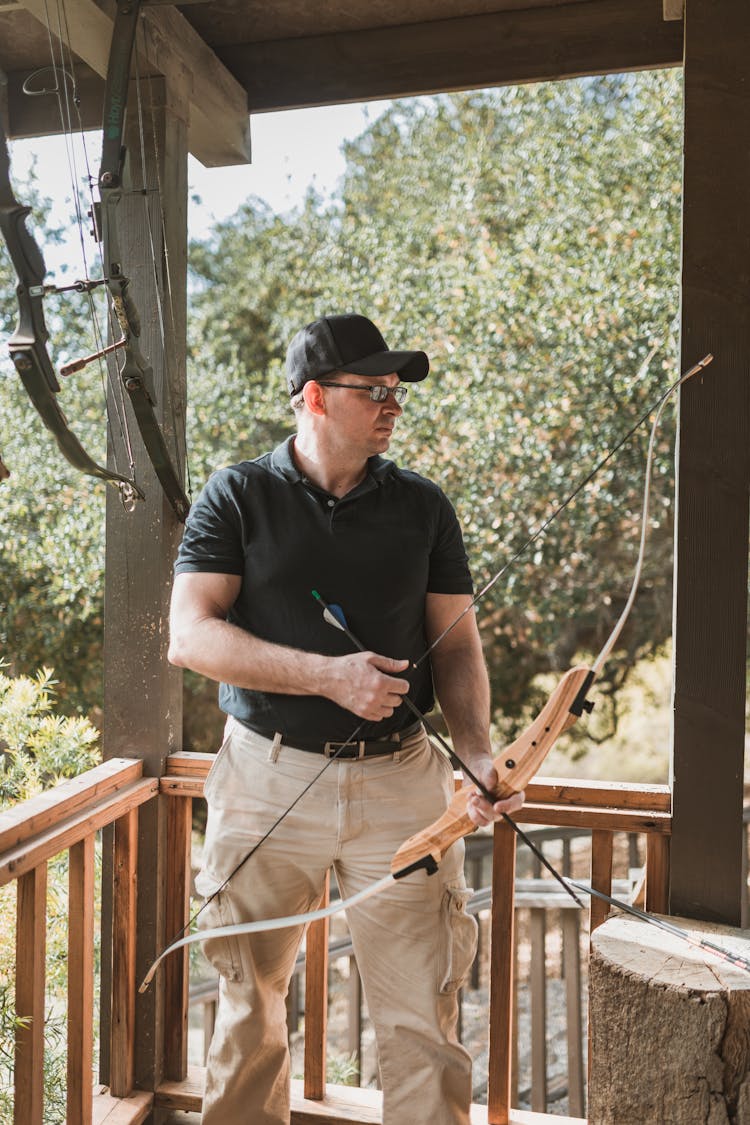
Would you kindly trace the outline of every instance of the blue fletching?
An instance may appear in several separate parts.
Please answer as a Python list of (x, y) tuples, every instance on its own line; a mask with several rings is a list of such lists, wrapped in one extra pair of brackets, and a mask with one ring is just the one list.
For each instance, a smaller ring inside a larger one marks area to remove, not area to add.
[(338, 604), (329, 604), (327, 608), (343, 628), (348, 628), (343, 609)]

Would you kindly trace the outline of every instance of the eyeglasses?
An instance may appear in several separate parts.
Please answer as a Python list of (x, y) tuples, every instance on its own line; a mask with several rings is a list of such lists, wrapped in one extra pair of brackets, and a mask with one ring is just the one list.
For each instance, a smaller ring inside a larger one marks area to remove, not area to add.
[(350, 389), (367, 392), (372, 401), (380, 403), (385, 402), (391, 393), (398, 404), (402, 404), (405, 400), (409, 391), (404, 385), (399, 385), (393, 388), (381, 384), (368, 386), (345, 384), (321, 380), (317, 380), (318, 384), (326, 387)]

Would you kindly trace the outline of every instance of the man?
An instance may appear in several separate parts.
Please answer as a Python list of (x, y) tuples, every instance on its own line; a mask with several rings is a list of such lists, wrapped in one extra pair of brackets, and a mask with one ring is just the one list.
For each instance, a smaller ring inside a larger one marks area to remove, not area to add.
[[(287, 354), (288, 385), (297, 419), (297, 434), (271, 453), (216, 473), (191, 511), (177, 564), (172, 607), (170, 661), (220, 681), (219, 703), (228, 716), (226, 737), (204, 787), (209, 809), (200, 891), (210, 896), (257, 843), (269, 835), (201, 915), (204, 928), (245, 920), (298, 914), (316, 907), (330, 866), (345, 897), (387, 874), (393, 854), (405, 839), (440, 816), (454, 791), (451, 766), (401, 700), (407, 693), (422, 712), (432, 709), (433, 683), (457, 753), (491, 792), (496, 782), (490, 747), (488, 682), (473, 612), (467, 613), (424, 662), (418, 658), (470, 602), (472, 587), (458, 522), (438, 486), (384, 459), (407, 387), (427, 377), (429, 362), (424, 352), (390, 352), (374, 323), (350, 314), (319, 319), (296, 334)], [(456, 1039), (457, 992), (475, 954), (475, 922), (464, 910), (463, 845), (450, 848), (435, 876), (418, 871), (346, 913), (377, 1039), (386, 1125), (468, 1125), (471, 1094), (470, 1058)], [(207, 1067), (203, 1125), (283, 1125), (289, 1121), (289, 1076), (285, 998), (303, 930), (300, 926), (244, 938), (207, 940), (205, 952), (221, 974), (219, 1011)], [(468, 813), (479, 826), (521, 806), (522, 796), (491, 804), (477, 792)], [(368, 652), (353, 651), (351, 640), (324, 620), (313, 590), (338, 607)]]

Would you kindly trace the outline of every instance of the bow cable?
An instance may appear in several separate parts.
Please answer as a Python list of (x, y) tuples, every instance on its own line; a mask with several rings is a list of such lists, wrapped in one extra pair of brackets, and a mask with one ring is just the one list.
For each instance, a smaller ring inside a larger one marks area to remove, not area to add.
[(681, 384), (699, 372), (713, 360), (713, 355), (709, 353), (671, 384), (655, 402), (651, 404), (627, 432), (605, 455), (597, 464), (578, 484), (574, 489), (528, 537), (505, 564), (489, 580), (455, 619), (439, 635), (414, 664), (415, 669), (427, 658), (432, 651), (490, 591), (501, 577), (526, 550), (530, 547), (570, 504), (643, 424), (655, 409), (661, 410), (664, 403)]
[[(614, 645), (632, 608), (639, 583), (646, 541), (645, 525), (647, 521), (653, 450), (658, 424), (666, 402), (676, 389), (712, 362), (714, 356), (708, 352), (701, 360), (675, 380), (557, 508), (439, 636), (413, 666), (417, 667), (493, 586), (513, 562), (535, 541), (647, 419), (656, 410), (648, 447), (640, 546), (636, 570), (625, 612), (621, 615), (586, 678), (570, 710), (572, 715), (580, 715), (586, 707), (586, 694)], [(159, 955), (150, 968), (138, 991), (144, 992), (152, 980), (158, 966), (164, 958), (181, 947), (216, 936), (260, 932), (266, 929), (278, 929), (329, 916), (363, 899), (355, 896), (334, 904), (335, 909), (330, 908), (301, 915), (244, 923), (191, 934), (169, 944)], [(337, 750), (318, 773), (223, 882), (206, 900), (179, 933), (184, 932), (312, 786), (318, 778), (344, 748), (354, 742), (364, 724), (360, 723), (353, 734)], [(345, 633), (360, 651), (366, 651), (343, 620), (316, 590), (311, 593), (323, 605), (325, 621)], [(575, 900), (581, 905), (572, 888), (596, 895), (615, 906), (621, 906), (616, 900), (583, 884), (564, 878), (542, 856), (542, 861)], [(492, 795), (444, 742), (442, 737), (406, 696), (403, 701), (414, 712), (448, 749), (481, 792), (492, 801)], [(388, 875), (358, 895), (368, 897), (367, 892), (374, 894), (408, 872), (404, 870)], [(540, 854), (523, 832), (507, 814), (502, 815), (535, 853)], [(643, 912), (642, 916), (647, 922), (653, 919)], [(676, 926), (679, 936), (686, 936)]]

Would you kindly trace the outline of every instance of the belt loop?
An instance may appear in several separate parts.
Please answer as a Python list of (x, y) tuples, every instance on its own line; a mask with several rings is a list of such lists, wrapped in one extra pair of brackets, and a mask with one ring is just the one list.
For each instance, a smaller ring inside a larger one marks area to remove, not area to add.
[(393, 762), (396, 763), (400, 762), (401, 752), (400, 748), (394, 752), (393, 757)]
[(361, 761), (365, 756), (366, 742), (362, 740), (358, 742), (358, 757)]
[(282, 741), (282, 734), (278, 731), (274, 733), (273, 741), (269, 749), (267, 760), (272, 763), (276, 763), (280, 752)]

